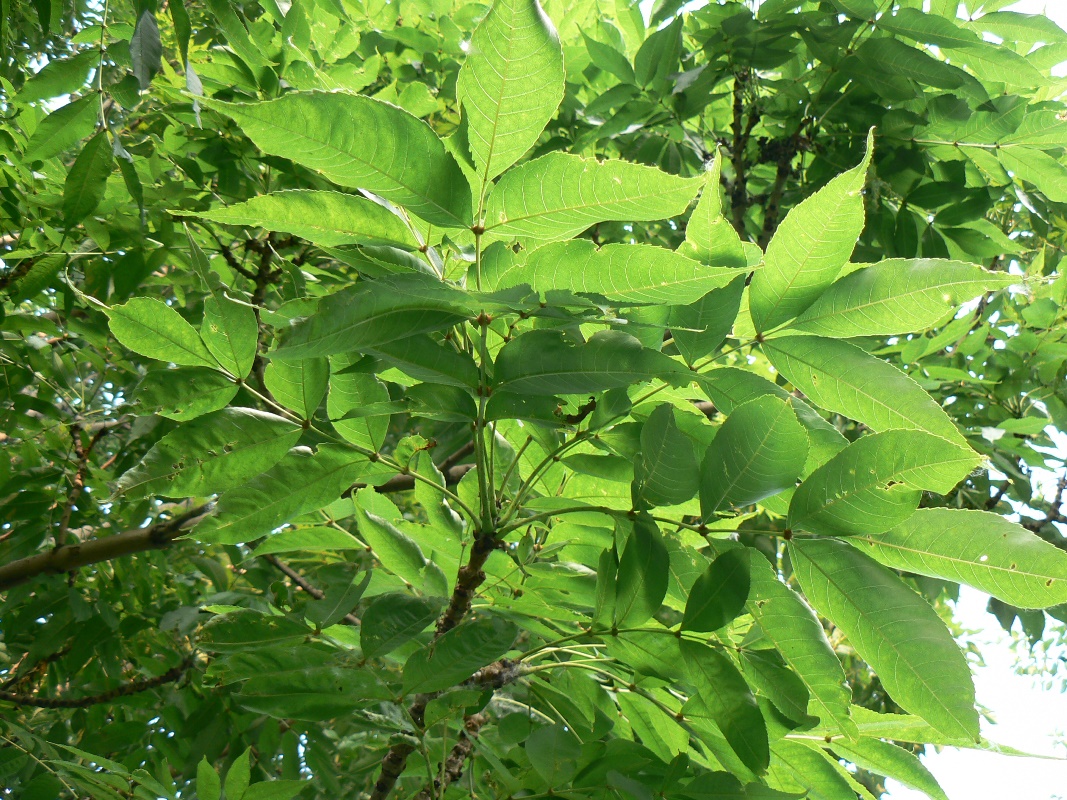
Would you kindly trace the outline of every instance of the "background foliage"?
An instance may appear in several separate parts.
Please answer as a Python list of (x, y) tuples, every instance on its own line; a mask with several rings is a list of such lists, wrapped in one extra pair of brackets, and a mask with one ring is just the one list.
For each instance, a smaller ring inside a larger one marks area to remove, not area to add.
[(358, 2), (347, 0), (93, 4), (4, 0), (0, 29), (3, 457), (0, 461), (1, 777), (7, 796), (263, 798), (349, 794), (520, 797), (850, 797), (880, 793), (879, 774), (942, 797), (911, 751), (931, 742), (981, 747), (967, 669), (942, 620), (959, 581), (991, 593), (990, 611), (1034, 640), (1063, 609), (1064, 548), (1061, 482), (1052, 503), (1033, 492), (1033, 470), (1059, 467), (1047, 431), (1065, 429), (1063, 212), (1067, 197), (1063, 85), (1049, 70), (1067, 58), (1067, 34), (1046, 19), (1000, 10), (1009, 3), (944, 1), (768, 0), (760, 5), (656, 3), (649, 19), (626, 1), (545, 4), (553, 29), (532, 3)]

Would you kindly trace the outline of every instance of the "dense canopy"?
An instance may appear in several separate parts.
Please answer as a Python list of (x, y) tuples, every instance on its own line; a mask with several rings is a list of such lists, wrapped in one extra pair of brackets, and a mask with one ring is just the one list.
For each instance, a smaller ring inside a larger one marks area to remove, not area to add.
[(710, 2), (463, 0), (105, 0), (3, 0), (0, 44), (0, 798), (279, 800), (290, 798), (800, 798), (877, 798), (887, 775), (938, 800), (946, 796), (915, 754), (930, 744), (996, 750), (981, 734), (968, 658), (956, 643), (949, 605), (961, 583), (986, 592), (998, 621), (1039, 640), (1048, 616), (1067, 617), (1066, 477), (1043, 496), (1034, 471), (1064, 469), (1050, 434), (1067, 430), (1067, 279), (1061, 268), (1067, 207), (1067, 84), (1051, 68), (1067, 60), (1067, 33), (1046, 18), (1004, 10), (1009, 0), (721, 0)]

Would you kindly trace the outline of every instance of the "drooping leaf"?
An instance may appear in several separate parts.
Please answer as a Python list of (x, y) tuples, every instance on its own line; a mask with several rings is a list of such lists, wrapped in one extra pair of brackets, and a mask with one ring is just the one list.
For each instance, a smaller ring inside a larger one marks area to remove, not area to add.
[(514, 624), (497, 615), (486, 615), (460, 625), (447, 632), (430, 645), (413, 653), (406, 661), (403, 672), (404, 693), (423, 693), (443, 690), (463, 682), (476, 671), (503, 656), (511, 647), (518, 632)]
[(264, 152), (286, 158), (319, 172), (340, 185), (370, 190), (402, 205), (429, 222), (446, 227), (466, 227), (471, 223), (471, 190), (457, 164), (427, 124), (395, 106), (364, 96), (295, 91), (275, 100), (248, 104), (231, 104), (204, 97), (199, 102), (232, 118)]
[(925, 431), (965, 446), (966, 442), (946, 413), (915, 381), (895, 367), (848, 342), (816, 336), (774, 338), (764, 343), (764, 349), (774, 366), (814, 404), (828, 410), (836, 411), (865, 424), (877, 432), (897, 428)]
[(673, 406), (665, 402), (656, 408), (642, 426), (640, 458), (637, 462), (640, 479), (638, 496), (652, 506), (681, 504), (696, 494), (699, 482), (698, 465), (692, 442), (678, 427)]
[(921, 716), (946, 735), (977, 740), (979, 734), (973, 684), (967, 661), (936, 612), (893, 573), (843, 542), (828, 539), (794, 540), (790, 544), (794, 571), (811, 605), (840, 628), (863, 659), (874, 669), (892, 698), (904, 709)]
[(102, 131), (90, 139), (82, 149), (71, 168), (64, 185), (63, 214), (65, 224), (69, 227), (75, 226), (94, 211), (104, 197), (107, 179), (112, 172), (113, 164), (112, 146), (106, 133)]
[(614, 220), (641, 221), (662, 219), (678, 215), (685, 210), (700, 186), (701, 178), (684, 179), (650, 167), (613, 160), (602, 162), (564, 153), (551, 153), (509, 171), (494, 187), (487, 200), (485, 219), (486, 235), (498, 239), (525, 239), (546, 242), (570, 238), (599, 222)]
[(614, 331), (598, 332), (584, 344), (569, 345), (561, 332), (535, 329), (509, 343), (498, 354), (495, 366), (496, 391), (501, 390), (534, 395), (583, 394), (627, 386), (655, 378), (681, 374), (683, 367), (665, 355), (641, 346), (639, 341), (625, 333)]
[(136, 496), (157, 495), (183, 497), (220, 492), (239, 485), (270, 468), (282, 458), (300, 437), (300, 426), (279, 416), (248, 408), (226, 408), (200, 417), (181, 426), (161, 439), (136, 467), (124, 474), (118, 484), (118, 491)]
[(496, 0), (471, 37), (469, 52), (458, 77), (457, 92), (466, 119), (469, 147), (481, 180), (488, 182), (512, 165), (530, 149), (554, 114), (564, 94), (563, 52), (554, 27), (536, 0)]
[(917, 510), (910, 518), (881, 535), (856, 538), (857, 546), (880, 563), (893, 568), (967, 584), (1014, 606), (1024, 608), (1043, 608), (1067, 602), (1067, 554), (1019, 525), (999, 515), (983, 511), (939, 508)]
[(175, 310), (161, 301), (151, 297), (136, 297), (121, 305), (114, 306), (108, 310), (111, 332), (119, 342), (129, 349), (144, 356), (185, 366), (200, 366), (217, 367), (217, 363), (193, 327)]
[(817, 192), (790, 210), (768, 245), (764, 268), (755, 275), (751, 284), (750, 307), (757, 331), (767, 331), (803, 312), (837, 276), (851, 255), (864, 224), (862, 191), (873, 150), (873, 131), (868, 135), (866, 153), (858, 166), (838, 176)]
[(472, 315), (467, 296), (460, 290), (421, 274), (391, 276), (369, 281), (361, 281), (354, 286), (326, 297), (320, 302), (318, 312), (296, 324), (278, 349), (270, 354), (272, 359), (299, 359), (365, 350), (430, 331), (448, 328)]
[(618, 244), (597, 248), (590, 240), (579, 239), (550, 244), (533, 251), (525, 262), (504, 275), (502, 287), (527, 284), (540, 293), (561, 290), (598, 295), (625, 304), (659, 304), (682, 305), (697, 301), (711, 290), (725, 286), (738, 277), (738, 271), (733, 269), (709, 267), (669, 250), (648, 245)]
[(701, 512), (706, 522), (723, 507), (748, 505), (794, 486), (805, 464), (808, 448), (808, 436), (790, 405), (777, 397), (768, 395), (750, 401), (738, 407), (730, 414), (706, 452), (701, 466), (700, 485)]
[(196, 214), (201, 218), (228, 225), (240, 225), (293, 234), (315, 244), (328, 247), (350, 244), (364, 244), (414, 249), (420, 245), (406, 224), (396, 215), (381, 205), (361, 196), (330, 191), (288, 190), (254, 197), (241, 203), (218, 207)]
[(849, 743), (834, 742), (833, 749), (836, 754), (867, 770), (889, 777), (914, 790), (922, 792), (934, 800), (948, 800), (947, 796), (934, 776), (914, 753), (895, 744), (870, 737), (862, 737)]
[(199, 541), (216, 543), (235, 544), (253, 540), (270, 532), (296, 516), (321, 508), (337, 499), (344, 489), (352, 485), (370, 466), (368, 461), (345, 446), (323, 444), (313, 453), (305, 448), (294, 448), (270, 470), (241, 486), (224, 493), (218, 500), (215, 513), (198, 524), (190, 535)]
[(380, 595), (373, 600), (362, 616), (360, 644), (366, 658), (379, 658), (386, 655), (424, 631), (439, 615), (442, 605), (440, 598), (416, 597), (406, 593), (395, 592)]
[(981, 462), (978, 454), (923, 431), (890, 430), (861, 437), (817, 469), (800, 484), (792, 498), (789, 510), (789, 527), (827, 535), (841, 535), (882, 533), (909, 518), (917, 507), (923, 490), (946, 494)]
[(722, 628), (742, 613), (749, 597), (750, 587), (750, 551), (746, 548), (738, 548), (725, 551), (714, 559), (693, 585), (687, 601), (682, 621), (682, 630), (711, 631)]
[(384, 384), (372, 375), (363, 372), (345, 371), (345, 367), (349, 366), (350, 360), (343, 356), (336, 356), (331, 360), (333, 369), (327, 401), (327, 412), (335, 429), (345, 439), (369, 450), (377, 452), (382, 448), (389, 425), (389, 414), (348, 418), (345, 416), (375, 404), (389, 402), (389, 393)]
[(305, 419), (310, 419), (314, 414), (326, 392), (329, 381), (329, 360), (323, 356), (297, 360), (271, 360), (266, 367), (264, 373), (264, 383), (276, 401), (285, 407), (297, 413)]
[(134, 74), (142, 91), (148, 89), (154, 75), (161, 69), (162, 47), (159, 29), (153, 11), (144, 7), (137, 20), (130, 43), (130, 56)]
[(640, 515), (634, 522), (632, 530), (620, 557), (616, 583), (616, 595), (614, 607), (614, 624), (619, 627), (631, 627), (639, 625), (652, 617), (659, 609), (666, 594), (669, 577), (669, 557), (656, 524), (646, 515)]
[(834, 283), (803, 313), (790, 324), (789, 328), (831, 337), (846, 338), (857, 336), (901, 334), (927, 330), (965, 302), (984, 292), (1006, 287), (1018, 281), (1017, 277), (1002, 273), (992, 273), (971, 264), (935, 259), (889, 259), (852, 272)]
[(766, 725), (753, 695), (744, 679), (730, 660), (716, 650), (702, 643), (681, 639), (679, 643), (689, 678), (696, 691), (682, 709), (686, 716), (705, 716), (710, 717), (742, 762), (756, 774), (764, 773), (770, 760)]
[(355, 496), (359, 533), (361, 537), (373, 550), (376, 557), (385, 568), (416, 589), (436, 596), (447, 594), (447, 584), (440, 567), (426, 557), (418, 542), (396, 526), (388, 516), (400, 516), (389, 501), (375, 494), (374, 489), (360, 489)]

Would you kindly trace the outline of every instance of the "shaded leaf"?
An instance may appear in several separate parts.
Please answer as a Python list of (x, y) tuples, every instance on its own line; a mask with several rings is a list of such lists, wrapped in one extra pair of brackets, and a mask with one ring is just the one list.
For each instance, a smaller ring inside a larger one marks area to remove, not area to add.
[(405, 663), (403, 674), (404, 693), (408, 694), (440, 691), (462, 683), (478, 670), (503, 656), (511, 647), (518, 632), (514, 624), (495, 615), (486, 615), (462, 624), (445, 633), (432, 644), (412, 654)]
[(686, 605), (681, 625), (682, 629), (701, 632), (717, 630), (724, 627), (743, 612), (749, 597), (750, 585), (750, 551), (746, 548), (728, 549), (715, 558), (692, 586)]

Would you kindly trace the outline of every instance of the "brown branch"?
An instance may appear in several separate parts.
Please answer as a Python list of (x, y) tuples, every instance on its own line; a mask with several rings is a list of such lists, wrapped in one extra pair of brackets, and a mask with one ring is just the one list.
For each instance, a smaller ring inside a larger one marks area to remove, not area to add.
[[(323, 592), (312, 584), (298, 572), (273, 555), (267, 555), (263, 557), (287, 576), (297, 586), (313, 598), (321, 601), (325, 596)], [(361, 623), (360, 619), (349, 612), (342, 618), (347, 624), (359, 627)]]
[[(375, 487), (376, 491), (380, 493), (391, 493), (414, 490), (415, 478), (410, 474), (396, 476), (382, 484)], [(463, 476), (476, 466), (469, 463), (455, 465), (442, 469), (445, 479), (446, 486), (453, 486), (459, 483)], [(363, 483), (355, 483), (343, 492), (342, 497), (348, 497), (359, 489), (364, 488), (369, 484)]]
[(209, 511), (209, 505), (200, 505), (172, 518), (149, 526), (75, 544), (62, 546), (0, 566), (0, 591), (6, 591), (43, 574), (58, 574), (72, 571), (84, 566), (144, 551), (166, 548), (187, 526), (196, 522)]
[(438, 469), (447, 474), (449, 470), (463, 459), (470, 455), (474, 452), (475, 446), (472, 439), (445, 459), (438, 465)]
[(731, 189), (731, 206), (734, 229), (744, 238), (744, 217), (750, 204), (747, 189), (746, 164), (745, 154), (751, 134), (760, 117), (757, 110), (750, 108), (746, 122), (745, 115), (744, 94), (747, 82), (751, 74), (748, 69), (737, 70), (734, 76), (733, 99), (733, 115), (731, 127), (733, 138), (731, 146), (732, 163), (735, 174)]
[(448, 786), (461, 778), (466, 760), (471, 754), (481, 729), (488, 721), (489, 717), (484, 712), (468, 716), (464, 720), (464, 730), (460, 732), (459, 739), (450, 752), (444, 763), (441, 775), (433, 779), (432, 784), (427, 786), (415, 796), (413, 800), (433, 800), (441, 795)]
[(1025, 528), (1037, 534), (1047, 524), (1067, 522), (1067, 516), (1063, 511), (1063, 507), (1067, 500), (1067, 475), (1058, 481), (1054, 499), (1050, 508), (1043, 519), (1026, 521), (1022, 523)]
[(760, 247), (765, 250), (778, 225), (781, 207), (781, 201), (787, 181), (792, 172), (792, 162), (799, 148), (800, 127), (785, 145), (780, 145), (781, 149), (778, 155), (776, 176), (765, 207), (763, 225), (757, 242)]
[(87, 445), (83, 445), (81, 438), (82, 427), (78, 424), (73, 423), (70, 430), (73, 446), (77, 460), (77, 464), (71, 488), (65, 502), (58, 529), (54, 538), (57, 548), (65, 543), (74, 507), (83, 490), (90, 456), (95, 446), (107, 432), (108, 428), (100, 427), (92, 437)]
[(56, 651), (39, 659), (25, 672), (21, 675), (12, 675), (18, 670), (28, 654), (21, 659), (9, 670), (8, 674), (13, 676), (0, 685), (0, 691), (9, 690), (34, 676), (34, 674), (46, 669), (48, 665), (64, 657), (73, 648), (73, 643), (68, 643)]
[(98, 695), (79, 698), (58, 697), (54, 698), (44, 698), (34, 695), (23, 695), (0, 690), (0, 700), (18, 705), (52, 709), (61, 708), (82, 708), (111, 701), (117, 698), (140, 693), (176, 681), (193, 665), (194, 658), (191, 654), (177, 666), (155, 678), (133, 681)]

